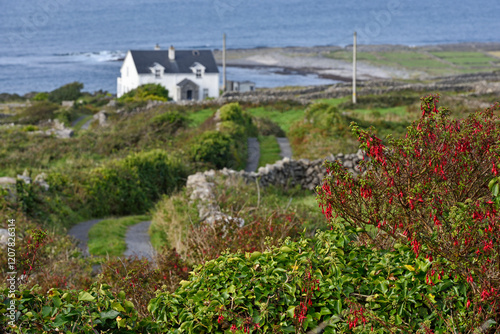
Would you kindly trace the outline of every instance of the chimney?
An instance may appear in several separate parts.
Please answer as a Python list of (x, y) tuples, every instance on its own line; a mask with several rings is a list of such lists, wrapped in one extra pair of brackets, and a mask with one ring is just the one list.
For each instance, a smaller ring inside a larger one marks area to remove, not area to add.
[(168, 56), (170, 60), (175, 60), (175, 48), (172, 46), (171, 45), (168, 51)]
[(156, 44), (154, 50), (160, 50), (160, 48), (159, 44)]

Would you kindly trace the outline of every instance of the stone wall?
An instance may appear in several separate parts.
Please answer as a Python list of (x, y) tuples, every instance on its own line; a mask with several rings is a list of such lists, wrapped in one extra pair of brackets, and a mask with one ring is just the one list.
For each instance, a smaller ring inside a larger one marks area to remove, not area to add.
[[(436, 78), (436, 81), (429, 83), (409, 83), (391, 80), (382, 80), (362, 81), (358, 82), (358, 96), (369, 95), (376, 95), (409, 90), (419, 92), (423, 95), (436, 92), (468, 92), (473, 94), (500, 93), (500, 71), (493, 72), (466, 74), (455, 76)], [(242, 93), (238, 92), (226, 92), (220, 97), (216, 99), (200, 101), (180, 101), (176, 104), (183, 105), (200, 105), (205, 107), (220, 106), (224, 104), (232, 102), (253, 103), (259, 104), (286, 100), (295, 102), (299, 104), (306, 105), (317, 99), (337, 98), (351, 96), (352, 92), (352, 87), (351, 83), (339, 83), (331, 85), (321, 85), (305, 87), (258, 89), (254, 91)], [(155, 101), (150, 101), (146, 107), (137, 110), (144, 111), (163, 104), (176, 103), (172, 101), (167, 102)]]
[(228, 217), (219, 211), (213, 191), (215, 184), (217, 174), (229, 177), (241, 177), (247, 182), (259, 182), (260, 186), (265, 187), (269, 185), (286, 185), (293, 186), (300, 185), (302, 189), (314, 190), (321, 182), (325, 174), (325, 169), (321, 166), (325, 160), (332, 161), (340, 161), (347, 170), (357, 176), (360, 172), (358, 165), (363, 158), (363, 154), (361, 150), (356, 153), (350, 154), (345, 154), (331, 155), (325, 159), (310, 160), (306, 159), (295, 160), (287, 158), (279, 161), (274, 164), (259, 168), (258, 172), (253, 172), (237, 171), (225, 168), (219, 171), (212, 170), (203, 172), (199, 172), (189, 176), (187, 182), (187, 187), (192, 202), (197, 202), (200, 220), (205, 220), (210, 222)]

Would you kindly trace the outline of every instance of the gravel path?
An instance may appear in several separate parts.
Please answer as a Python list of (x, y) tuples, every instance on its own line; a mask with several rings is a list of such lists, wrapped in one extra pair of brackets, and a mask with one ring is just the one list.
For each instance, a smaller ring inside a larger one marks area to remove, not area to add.
[(281, 150), (281, 154), (280, 154), (282, 158), (291, 158), (292, 156), (292, 152), (290, 144), (288, 138), (284, 137), (276, 137), (277, 140)]
[(136, 256), (140, 258), (146, 258), (151, 261), (153, 258), (154, 253), (155, 253), (150, 241), (150, 237), (148, 231), (151, 221), (146, 221), (130, 226), (127, 232), (125, 240), (127, 245), (127, 249), (124, 253), (124, 256)]
[(88, 244), (88, 235), (89, 231), (94, 225), (103, 219), (94, 219), (96, 220), (85, 221), (87, 222), (80, 223), (72, 227), (68, 232), (69, 235), (72, 236), (79, 241), (78, 244), (79, 248), (83, 251), (84, 256), (89, 256), (89, 252), (87, 242)]
[(248, 157), (247, 164), (245, 170), (247, 172), (257, 171), (256, 170), (257, 168), (259, 163), (260, 153), (260, 146), (258, 140), (254, 137), (250, 137), (247, 142), (248, 144)]

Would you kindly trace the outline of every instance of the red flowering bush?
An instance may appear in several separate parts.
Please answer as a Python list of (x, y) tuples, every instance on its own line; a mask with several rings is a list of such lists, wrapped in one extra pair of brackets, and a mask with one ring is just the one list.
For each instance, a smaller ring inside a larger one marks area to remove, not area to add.
[(274, 211), (266, 220), (256, 215), (250, 219), (242, 226), (242, 220), (239, 218), (227, 218), (218, 220), (212, 223), (208, 222), (203, 222), (198, 225), (192, 226), (186, 242), (188, 250), (188, 258), (195, 263), (201, 263), (216, 258), (222, 253), (227, 250), (235, 253), (238, 251), (246, 252), (263, 251), (267, 245), (277, 245), (280, 240), (289, 237), (296, 239), (300, 236), (302, 221), (292, 213), (285, 213)]
[(117, 294), (123, 291), (129, 300), (133, 302), (139, 314), (144, 317), (148, 315), (147, 308), (148, 303), (155, 295), (157, 291), (174, 291), (181, 280), (187, 279), (192, 266), (181, 259), (180, 255), (173, 249), (165, 248), (155, 256), (155, 264), (146, 259), (128, 258), (114, 260), (110, 260), (102, 264), (102, 271), (99, 277), (99, 283), (104, 284), (109, 284), (113, 293)]
[[(500, 108), (499, 104), (483, 111), (473, 113), (467, 119), (454, 120), (449, 117), (449, 111), (445, 108), (438, 108), (438, 95), (422, 98), (422, 118), (411, 125), (405, 138), (397, 140), (389, 138), (387, 146), (369, 131), (352, 127), (368, 157), (362, 165), (367, 171), (356, 179), (336, 162), (326, 163), (327, 173), (322, 186), (318, 188), (318, 198), (324, 214), (329, 219), (356, 226), (360, 232), (358, 242), (378, 248), (390, 249), (397, 244), (408, 243), (417, 257), (422, 253), (432, 264), (427, 271), (426, 284), (433, 285), (441, 281), (443, 275), (462, 278), (470, 284), (468, 308), (473, 307), (477, 318), (461, 319), (468, 322), (471, 329), (479, 325), (489, 326), (493, 321), (500, 322), (500, 227), (499, 206), (488, 187), (491, 180), (498, 175), (500, 168), (500, 121), (497, 113)], [(492, 190), (496, 183), (491, 182)]]

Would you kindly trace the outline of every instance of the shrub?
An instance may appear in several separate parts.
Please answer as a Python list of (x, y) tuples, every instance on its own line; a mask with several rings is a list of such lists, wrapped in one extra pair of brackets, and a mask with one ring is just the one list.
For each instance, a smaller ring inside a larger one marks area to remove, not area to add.
[(256, 215), (252, 217), (246, 217), (246, 223), (242, 226), (243, 218), (235, 217), (222, 218), (213, 222), (203, 222), (191, 226), (191, 230), (186, 239), (186, 247), (188, 250), (188, 258), (196, 263), (201, 263), (219, 257), (223, 252), (228, 251), (233, 253), (240, 252), (244, 252), (265, 251), (267, 241), (268, 245), (275, 245), (281, 240), (287, 237), (296, 239), (301, 231), (302, 222), (293, 213), (287, 214), (275, 210), (268, 218), (264, 219)]
[(83, 89), (84, 85), (78, 82), (74, 82), (65, 85), (53, 91), (48, 94), (48, 100), (54, 103), (58, 103), (59, 104), (63, 101), (75, 101), (82, 96), (81, 90)]
[(203, 162), (211, 164), (214, 168), (220, 169), (224, 167), (234, 167), (237, 163), (233, 155), (232, 155), (234, 144), (230, 136), (218, 131), (207, 131), (197, 138), (191, 149), (191, 155), (194, 162)]
[(52, 289), (47, 293), (41, 294), (35, 288), (16, 293), (15, 297), (19, 300), (16, 306), (18, 313), (14, 322), (15, 328), (7, 325), (11, 319), (7, 317), (6, 307), (13, 298), (7, 290), (3, 290), (1, 299), (3, 308), (0, 317), (0, 329), (14, 333), (37, 333), (46, 332), (55, 333), (59, 332), (70, 333), (77, 329), (78, 333), (93, 334), (97, 332), (130, 333), (139, 332), (144, 333), (161, 332), (157, 325), (150, 321), (140, 319), (133, 303), (126, 299), (124, 293), (112, 294), (108, 285), (104, 284), (99, 285), (95, 284), (88, 291), (82, 290), (64, 290), (56, 288)]
[(326, 130), (335, 135), (338, 135), (338, 132), (347, 130), (349, 125), (349, 120), (344, 116), (340, 113), (339, 109), (335, 106), (330, 105), (326, 103), (314, 103), (306, 109), (305, 113), (305, 117), (306, 121), (313, 124), (317, 127)]
[[(218, 125), (219, 134), (213, 131), (209, 131), (201, 135), (196, 141), (192, 149), (192, 159), (195, 161), (208, 163), (213, 166), (219, 169), (223, 167), (238, 169), (244, 168), (247, 161), (247, 140), (248, 136), (257, 136), (257, 130), (252, 122), (252, 118), (242, 110), (238, 103), (231, 103), (223, 106), (218, 111), (220, 123)], [(216, 150), (221, 149), (219, 153)]]
[(49, 93), (45, 92), (41, 92), (39, 93), (38, 93), (33, 97), (33, 101), (47, 101), (49, 98)]
[(107, 261), (101, 265), (102, 271), (98, 278), (99, 284), (110, 284), (112, 293), (119, 294), (122, 290), (129, 300), (134, 303), (136, 309), (141, 317), (145, 317), (149, 316), (147, 306), (150, 300), (155, 297), (157, 291), (168, 291), (173, 292), (178, 286), (179, 282), (187, 278), (192, 268), (188, 263), (179, 256), (175, 249), (164, 248), (159, 251), (155, 258), (154, 264), (145, 259), (130, 258), (118, 259), (112, 259)]
[(169, 111), (159, 114), (151, 118), (151, 124), (154, 129), (158, 131), (166, 131), (173, 134), (179, 129), (187, 128), (189, 124), (189, 119), (184, 112), (176, 110), (169, 110)]
[[(242, 127), (245, 136), (257, 136), (257, 130), (252, 121), (252, 117), (242, 110), (241, 106), (237, 103), (230, 103), (221, 107), (219, 111), (220, 115), (220, 119), (223, 127), (225, 122), (234, 122), (231, 124), (236, 124)], [(236, 125), (227, 125), (226, 127), (229, 129), (234, 129)]]
[(36, 125), (42, 121), (46, 121), (50, 119), (54, 119), (56, 114), (55, 113), (59, 106), (53, 103), (45, 101), (35, 102), (24, 110), (16, 117), (18, 122), (22, 124), (31, 124)]
[(161, 194), (169, 193), (185, 182), (187, 175), (187, 170), (185, 166), (179, 159), (172, 157), (160, 150), (154, 150), (149, 152), (133, 154), (122, 160), (113, 162), (104, 167), (93, 170), (88, 181), (87, 192), (91, 211), (95, 216), (116, 215), (124, 215), (142, 213), (151, 207), (153, 202), (158, 199)]
[(252, 122), (256, 125), (258, 133), (263, 136), (285, 137), (286, 135), (283, 129), (277, 124), (267, 117), (254, 117)]
[[(499, 208), (493, 200), (487, 185), (500, 169), (500, 120), (493, 112), (500, 110), (500, 105), (472, 114), (466, 119), (451, 121), (447, 108), (437, 108), (438, 96), (422, 97), (422, 118), (409, 127), (407, 137), (399, 140), (389, 139), (387, 148), (377, 136), (354, 126), (353, 130), (358, 135), (361, 147), (371, 159), (364, 166), (368, 171), (355, 180), (339, 163), (327, 163), (327, 175), (322, 186), (318, 190), (324, 214), (330, 219), (340, 218), (366, 232), (360, 237), (360, 242), (383, 248), (389, 248), (397, 243), (409, 244), (416, 256), (423, 254), (432, 264), (426, 272), (426, 282), (431, 286), (443, 282), (443, 276), (459, 277), (468, 282), (470, 286), (467, 307), (473, 310), (474, 315), (467, 319), (457, 315), (469, 331), (491, 318), (498, 323), (500, 319), (498, 268), (500, 261), (499, 248), (494, 246), (500, 239)], [(450, 319), (456, 324), (458, 320)]]
[(334, 231), (320, 232), (314, 240), (302, 239), (296, 242), (285, 241), (280, 247), (270, 247), (262, 252), (242, 253), (225, 253), (217, 258), (196, 267), (187, 281), (180, 281), (180, 287), (173, 293), (161, 293), (149, 303), (148, 309), (156, 320), (172, 331), (179, 330), (190, 332), (231, 333), (271, 332), (300, 333), (320, 328), (329, 333), (361, 332), (365, 333), (412, 332), (426, 328), (434, 328), (441, 333), (446, 326), (446, 318), (441, 318), (435, 310), (442, 310), (442, 314), (449, 315), (460, 311), (464, 317), (472, 315), (472, 310), (465, 310), (466, 298), (466, 282), (445, 276), (433, 285), (426, 284), (426, 272), (429, 262), (422, 257), (415, 258), (409, 247), (401, 246), (395, 251), (375, 251), (369, 248), (355, 245), (348, 236), (355, 236), (357, 231), (347, 226), (336, 226)]
[(128, 92), (120, 97), (118, 101), (126, 102), (139, 101), (153, 100), (166, 101), (170, 100), (168, 90), (160, 84), (146, 84), (138, 87)]

